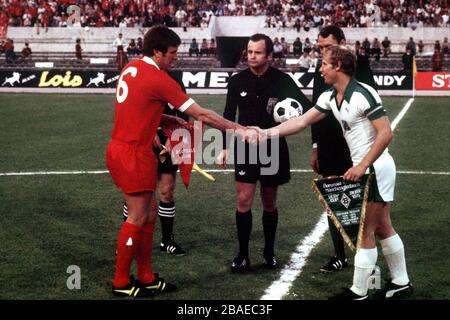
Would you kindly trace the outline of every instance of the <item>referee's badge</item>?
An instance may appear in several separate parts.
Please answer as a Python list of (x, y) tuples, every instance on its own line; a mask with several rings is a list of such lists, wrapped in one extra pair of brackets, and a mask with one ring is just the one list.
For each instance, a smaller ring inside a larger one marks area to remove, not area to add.
[(278, 98), (271, 98), (273, 97), (269, 98), (267, 104), (266, 108), (266, 112), (270, 115), (272, 115), (276, 104), (278, 103)]

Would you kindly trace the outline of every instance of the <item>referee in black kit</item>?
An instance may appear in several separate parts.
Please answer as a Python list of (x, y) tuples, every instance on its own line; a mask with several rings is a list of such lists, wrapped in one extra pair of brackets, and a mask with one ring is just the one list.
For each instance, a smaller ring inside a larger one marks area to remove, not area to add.
[[(311, 165), (314, 171), (324, 177), (339, 176), (344, 174), (349, 168), (353, 166), (349, 149), (343, 135), (342, 129), (335, 117), (331, 115), (316, 123), (311, 126), (311, 133), (313, 145), (313, 154)], [(328, 218), (329, 228), (333, 243), (335, 252), (328, 262), (319, 269), (324, 272), (337, 272), (348, 266), (344, 248), (344, 240), (330, 218)], [(345, 44), (345, 36), (341, 28), (335, 25), (329, 25), (321, 29), (318, 38), (318, 42), (321, 53), (328, 47), (332, 45), (341, 45)], [(357, 65), (355, 74), (355, 78), (359, 81), (367, 84), (376, 89), (376, 87), (370, 67), (368, 59), (365, 59), (357, 53)], [(314, 105), (317, 101), (318, 97), (331, 86), (326, 85), (320, 72), (321, 63), (318, 63), (314, 75), (313, 100)]]
[[(262, 221), (265, 240), (263, 255), (265, 267), (274, 269), (277, 265), (274, 252), (274, 245), (278, 219), (278, 212), (276, 202), (278, 186), (288, 182), (290, 178), (290, 170), (289, 153), (285, 137), (275, 141), (268, 141), (268, 146), (250, 146), (236, 143), (234, 155), (236, 189), (237, 193), (236, 227), (239, 244), (239, 252), (232, 262), (231, 269), (234, 273), (250, 270), (249, 251), (248, 247), (252, 226), (252, 206), (256, 190), (256, 185), (259, 180), (261, 187), (261, 197), (263, 209)], [(238, 111), (238, 123), (247, 126), (258, 126), (262, 128), (269, 128), (276, 125), (273, 118), (273, 110), (276, 103), (288, 97), (297, 100), (302, 106), (305, 111), (311, 107), (311, 103), (300, 90), (288, 75), (270, 66), (272, 60), (273, 44), (270, 38), (263, 34), (255, 34), (250, 37), (247, 47), (249, 68), (242, 71), (230, 78), (224, 115), (225, 120), (236, 121), (236, 115)], [(218, 157), (218, 164), (225, 168), (228, 158), (229, 139), (225, 139), (224, 149)], [(262, 148), (270, 160), (268, 164), (261, 156), (257, 148)], [(279, 147), (275, 154), (271, 150), (271, 146), (275, 148), (278, 143)], [(252, 161), (252, 155), (258, 154), (257, 161)], [(274, 167), (276, 170), (267, 170)], [(245, 148), (245, 158), (243, 155)]]

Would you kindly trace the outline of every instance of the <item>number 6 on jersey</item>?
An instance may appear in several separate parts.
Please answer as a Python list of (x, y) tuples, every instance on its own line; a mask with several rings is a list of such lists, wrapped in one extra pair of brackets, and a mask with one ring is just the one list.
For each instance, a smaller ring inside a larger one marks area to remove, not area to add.
[(136, 77), (137, 73), (137, 68), (135, 67), (129, 67), (122, 73), (118, 81), (118, 84), (116, 94), (116, 98), (118, 102), (119, 103), (123, 103), (126, 99), (128, 95), (128, 86), (124, 80), (123, 79), (124, 76), (130, 73), (132, 77)]

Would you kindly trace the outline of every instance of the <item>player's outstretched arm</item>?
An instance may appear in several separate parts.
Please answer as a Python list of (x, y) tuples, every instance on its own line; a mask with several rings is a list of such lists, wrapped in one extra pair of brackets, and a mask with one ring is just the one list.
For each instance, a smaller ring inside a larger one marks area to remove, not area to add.
[(266, 132), (267, 138), (270, 138), (279, 136), (283, 137), (284, 136), (288, 136), (302, 131), (314, 123), (324, 118), (326, 114), (319, 111), (315, 108), (311, 108), (311, 109), (301, 116), (291, 118), (288, 120), (275, 127), (265, 130)]
[(213, 111), (208, 109), (203, 108), (196, 103), (194, 103), (187, 109), (186, 109), (185, 113), (197, 120), (205, 123), (210, 126), (218, 129), (224, 131), (230, 129), (242, 135), (245, 131), (246, 127), (234, 122), (227, 120)]
[(160, 124), (162, 126), (175, 124), (176, 125), (183, 125), (187, 123), (185, 120), (179, 117), (163, 114), (161, 119)]

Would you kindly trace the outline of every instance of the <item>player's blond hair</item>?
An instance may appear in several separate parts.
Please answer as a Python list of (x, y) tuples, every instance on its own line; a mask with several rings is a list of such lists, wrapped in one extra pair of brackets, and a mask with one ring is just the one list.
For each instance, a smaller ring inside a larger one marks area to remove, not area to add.
[(325, 48), (325, 54), (329, 54), (332, 66), (339, 66), (341, 71), (346, 74), (350, 76), (354, 76), (356, 69), (356, 57), (352, 51), (346, 47), (342, 45), (333, 45)]

